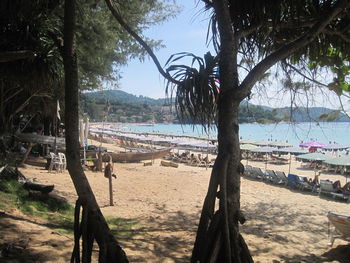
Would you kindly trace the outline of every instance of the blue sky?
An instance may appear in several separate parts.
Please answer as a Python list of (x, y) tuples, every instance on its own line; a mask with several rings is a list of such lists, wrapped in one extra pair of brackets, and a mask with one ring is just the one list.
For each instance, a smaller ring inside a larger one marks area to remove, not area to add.
[[(144, 35), (152, 39), (161, 40), (166, 47), (154, 52), (163, 66), (169, 57), (173, 54), (181, 52), (191, 52), (199, 56), (203, 56), (206, 52), (210, 50), (205, 44), (207, 31), (208, 17), (201, 11), (203, 6), (201, 1), (198, 7), (195, 0), (179, 0), (177, 1), (182, 8), (182, 12), (176, 17), (160, 25), (154, 27), (146, 31)], [(147, 57), (143, 63), (136, 59), (130, 61), (127, 66), (122, 68), (122, 78), (120, 82), (120, 88), (124, 91), (136, 95), (142, 95), (154, 98), (165, 98), (165, 93), (164, 78), (160, 76), (153, 62)]]
[[(175, 1), (182, 7), (182, 12), (176, 17), (160, 25), (155, 26), (144, 32), (144, 36), (157, 40), (161, 40), (166, 47), (154, 52), (163, 66), (168, 58), (173, 54), (180, 52), (190, 52), (202, 57), (207, 51), (213, 52), (211, 45), (207, 47), (206, 42), (209, 14), (203, 12), (203, 5), (202, 1), (194, 0), (179, 0)], [(120, 89), (126, 92), (136, 95), (141, 95), (153, 98), (165, 98), (165, 85), (164, 78), (160, 75), (153, 62), (147, 57), (143, 63), (136, 59), (129, 61), (128, 66), (122, 67), (121, 72), (122, 78), (119, 84)], [(279, 90), (281, 86), (277, 79), (272, 79), (265, 89), (257, 95), (252, 97), (251, 102), (256, 104), (275, 107), (290, 106), (291, 95), (288, 93), (281, 93)], [(334, 94), (324, 89), (322, 91), (315, 89), (312, 97), (307, 100), (305, 96), (301, 94), (296, 97), (298, 106), (324, 106), (335, 109), (339, 109), (339, 100)]]

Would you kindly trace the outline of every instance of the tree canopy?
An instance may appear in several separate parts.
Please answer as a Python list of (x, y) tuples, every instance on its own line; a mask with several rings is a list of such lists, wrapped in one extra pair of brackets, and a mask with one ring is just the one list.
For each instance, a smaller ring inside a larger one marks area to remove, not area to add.
[[(1, 34), (0, 47), (0, 79), (2, 104), (1, 127), (7, 127), (24, 110), (29, 114), (37, 114), (39, 108), (44, 115), (52, 117), (55, 112), (56, 99), (63, 99), (63, 67), (61, 55), (63, 43), (63, 5), (62, 1), (47, 0), (25, 1), (1, 1), (0, 20), (0, 30)], [(119, 78), (119, 66), (127, 63), (128, 59), (136, 57), (143, 59), (145, 54), (134, 39), (122, 32), (120, 25), (114, 21), (104, 2), (93, 0), (86, 1), (78, 1), (76, 40), (81, 89), (96, 89), (107, 84), (116, 83)], [(135, 0), (118, 4), (122, 14), (139, 34), (150, 26), (163, 21), (172, 15), (175, 8), (171, 5), (158, 1), (144, 1)], [(156, 48), (161, 46), (160, 41), (147, 40), (150, 46)], [(13, 98), (11, 94), (17, 94)], [(30, 105), (35, 105), (34, 109)]]

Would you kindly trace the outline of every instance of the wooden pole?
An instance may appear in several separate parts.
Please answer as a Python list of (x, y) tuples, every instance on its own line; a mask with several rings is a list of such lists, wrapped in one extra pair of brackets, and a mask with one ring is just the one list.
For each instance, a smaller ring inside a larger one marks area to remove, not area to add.
[(109, 173), (109, 190), (110, 202), (110, 206), (114, 206), (113, 199), (113, 195), (112, 180), (112, 173), (113, 172)]

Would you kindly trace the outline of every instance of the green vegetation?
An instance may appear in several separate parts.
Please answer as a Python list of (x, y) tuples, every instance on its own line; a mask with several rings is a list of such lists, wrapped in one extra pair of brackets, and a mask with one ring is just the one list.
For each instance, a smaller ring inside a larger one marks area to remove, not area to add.
[(5, 209), (15, 207), (25, 214), (28, 215), (41, 218), (47, 220), (49, 227), (61, 232), (70, 233), (73, 231), (73, 207), (68, 203), (51, 197), (31, 195), (28, 191), (24, 189), (20, 183), (15, 180), (4, 181), (6, 180), (0, 180), (0, 197), (2, 201), (0, 204), (0, 209)]
[[(64, 111), (63, 96), (64, 76), (62, 59), (63, 43), (63, 1), (40, 0), (34, 1), (5, 0), (0, 3), (0, 29), (1, 33), (0, 50), (0, 133), (5, 133), (22, 121), (31, 120), (44, 125), (44, 131), (46, 135), (54, 135), (53, 122), (56, 112), (56, 103), (58, 99), (61, 103), (61, 110)], [(118, 86), (117, 82), (120, 77), (119, 69), (121, 65), (125, 65), (130, 58), (144, 59), (145, 53), (134, 39), (123, 33), (123, 29), (114, 19), (103, 1), (88, 0), (79, 2), (79, 10), (77, 14), (76, 39), (78, 68), (79, 72), (79, 89), (84, 90), (98, 89), (102, 86)], [(122, 17), (140, 34), (152, 25), (158, 24), (177, 14), (177, 7), (171, 1), (148, 1), (132, 0), (125, 2), (115, 3), (121, 11)], [(161, 47), (161, 42), (147, 38), (147, 42), (154, 50)], [(62, 118), (66, 117), (61, 113)]]
[[(32, 195), (26, 190), (23, 187), (20, 183), (15, 180), (0, 180), (0, 210), (7, 210), (11, 208), (15, 208), (27, 215), (43, 219), (47, 222), (46, 226), (63, 234), (73, 234), (74, 212), (73, 206), (66, 202), (49, 196)], [(138, 222), (135, 220), (112, 217), (108, 217), (107, 221), (113, 232), (118, 236), (122, 238), (126, 238), (137, 233), (133, 230)]]
[[(119, 90), (115, 90), (111, 91), (81, 94), (81, 112), (85, 112), (92, 121), (100, 121), (104, 120), (105, 113), (104, 109), (108, 100), (110, 107), (107, 121), (128, 123), (154, 121), (157, 123), (162, 123), (166, 122), (177, 123), (179, 122), (178, 117), (173, 109), (167, 103), (166, 99), (160, 99), (156, 100), (142, 96), (138, 97)], [(263, 123), (272, 123), (279, 122), (281, 119), (277, 117), (276, 111), (265, 109), (262, 107), (250, 104), (246, 103), (240, 106), (239, 117), (239, 123), (250, 123), (254, 122)]]
[[(170, 106), (170, 100), (162, 99), (154, 99), (142, 96), (136, 96), (120, 90), (107, 90), (109, 91), (85, 93), (81, 94), (81, 113), (86, 113), (92, 121), (102, 121), (105, 115), (104, 109), (108, 100), (110, 107), (107, 121), (120, 122), (128, 123), (154, 121), (157, 123), (171, 122), (172, 123), (179, 123), (179, 119), (173, 106)], [(273, 108), (251, 104), (245, 100), (239, 107), (239, 123), (251, 123), (255, 122), (264, 124), (280, 122), (280, 121), (307, 122), (319, 121), (330, 122), (335, 121), (348, 122), (350, 120), (345, 114), (338, 110), (333, 110), (321, 107), (313, 107), (307, 108), (303, 107), (293, 108), (292, 113), (290, 107), (278, 108)], [(192, 123), (188, 119), (185, 123)]]

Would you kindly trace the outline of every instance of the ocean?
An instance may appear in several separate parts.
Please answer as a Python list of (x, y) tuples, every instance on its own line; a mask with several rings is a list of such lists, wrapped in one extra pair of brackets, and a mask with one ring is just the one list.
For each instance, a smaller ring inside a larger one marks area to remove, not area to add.
[[(302, 142), (313, 141), (318, 141), (327, 144), (334, 143), (350, 145), (350, 123), (342, 122), (332, 122), (328, 123), (298, 123), (290, 124), (286, 123), (276, 124), (240, 124), (239, 134), (242, 139), (258, 141), (280, 141), (287, 142), (296, 146)], [(211, 129), (208, 135), (200, 125), (192, 125), (168, 124), (141, 125), (133, 124), (126, 124), (118, 127), (118, 129), (128, 131), (144, 133), (156, 133), (178, 135), (186, 135), (216, 138), (217, 134), (217, 129)]]

